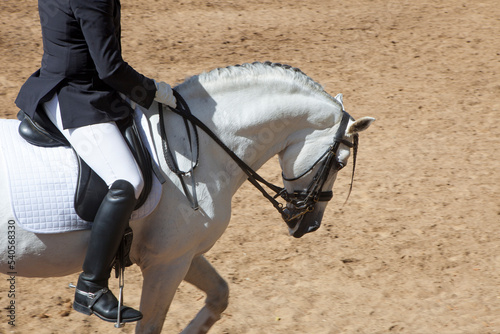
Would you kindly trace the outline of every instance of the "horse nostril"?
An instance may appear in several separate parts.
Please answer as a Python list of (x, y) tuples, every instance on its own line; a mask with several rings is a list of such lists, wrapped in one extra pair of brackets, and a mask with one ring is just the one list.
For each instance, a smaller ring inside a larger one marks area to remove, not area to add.
[(314, 223), (309, 226), (308, 229), (307, 233), (313, 232), (319, 229), (321, 225), (321, 222), (315, 221), (314, 222)]

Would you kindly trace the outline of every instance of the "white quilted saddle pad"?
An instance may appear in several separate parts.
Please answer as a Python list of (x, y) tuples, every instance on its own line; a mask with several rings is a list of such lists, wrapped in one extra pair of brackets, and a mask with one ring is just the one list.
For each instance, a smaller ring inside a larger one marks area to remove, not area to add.
[[(18, 133), (19, 120), (0, 120), (0, 144), (7, 170), (13, 211), (17, 221), (24, 229), (37, 233), (59, 233), (91, 228), (91, 223), (80, 219), (74, 209), (74, 197), (78, 173), (77, 161), (72, 149), (63, 147), (51, 148), (42, 148), (27, 143)], [(161, 184), (154, 176), (152, 191), (145, 204), (132, 214), (132, 220), (138, 220), (148, 215), (156, 208), (161, 196)]]

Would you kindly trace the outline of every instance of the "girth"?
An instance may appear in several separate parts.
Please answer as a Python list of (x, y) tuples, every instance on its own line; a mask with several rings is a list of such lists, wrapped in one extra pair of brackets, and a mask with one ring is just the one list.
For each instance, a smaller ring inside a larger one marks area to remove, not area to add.
[[(87, 221), (93, 221), (101, 203), (108, 191), (107, 185), (75, 152), (78, 162), (79, 170), (74, 202), (75, 210), (79, 217)], [(19, 134), (28, 142), (36, 146), (47, 147), (72, 147), (69, 143), (57, 128), (43, 112), (36, 113), (33, 119), (26, 116), (23, 111), (19, 111), (17, 117), (21, 122), (19, 126)], [(152, 188), (152, 164), (149, 152), (142, 141), (133, 117), (131, 116), (123, 120), (116, 122), (135, 159), (141, 170), (144, 181), (144, 187), (136, 205), (136, 209), (142, 206), (145, 202)]]

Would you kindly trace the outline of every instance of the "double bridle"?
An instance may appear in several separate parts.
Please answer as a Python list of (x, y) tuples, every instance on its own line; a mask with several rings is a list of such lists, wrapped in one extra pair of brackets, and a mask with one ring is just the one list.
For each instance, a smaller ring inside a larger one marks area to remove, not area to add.
[[(277, 210), (291, 229), (296, 225), (296, 221), (307, 213), (313, 211), (317, 202), (332, 200), (333, 191), (321, 191), (332, 170), (338, 171), (345, 166), (337, 157), (341, 143), (353, 149), (353, 174), (349, 191), (348, 198), (352, 188), (352, 183), (354, 175), (358, 142), (358, 136), (354, 134), (352, 143), (344, 138), (349, 121), (352, 117), (343, 109), (340, 125), (329, 148), (317, 160), (310, 168), (297, 177), (288, 178), (282, 175), (284, 181), (297, 181), (309, 173), (318, 165), (321, 165), (306, 190), (289, 193), (285, 188), (277, 186), (267, 181), (249, 166), (221, 141), (213, 131), (191, 113), (186, 102), (175, 90), (174, 92), (177, 102), (177, 108), (167, 107), (173, 112), (181, 116), (185, 121), (192, 124), (195, 135), (195, 145), (198, 145), (198, 138), (196, 127), (200, 128), (216, 142), (234, 161), (243, 171), (247, 175), (248, 179)], [(186, 195), (190, 200), (194, 210), (199, 209), (195, 190), (192, 197), (188, 195), (187, 188), (182, 177), (192, 173), (197, 165), (199, 152), (196, 147), (197, 155), (191, 169), (187, 172), (180, 171), (172, 160), (172, 156), (169, 149), (165, 128), (162, 105), (158, 103), (158, 108), (160, 120), (160, 133), (162, 141), (165, 160), (170, 168), (180, 179)], [(279, 196), (289, 204), (285, 206), (276, 200)], [(276, 195), (270, 195), (264, 188), (261, 183), (273, 191)], [(309, 228), (309, 232), (313, 232), (316, 228)], [(186, 127), (189, 133), (189, 126), (186, 122)], [(193, 141), (190, 134), (190, 144)]]
[[(344, 137), (349, 121), (352, 117), (347, 112), (343, 110), (342, 119), (339, 127), (334, 137), (334, 141), (329, 147), (316, 161), (310, 168), (297, 177), (288, 178), (282, 173), (283, 180), (291, 182), (298, 180), (311, 172), (317, 165), (321, 163), (320, 167), (305, 191), (289, 193), (284, 190), (280, 195), (286, 202), (291, 204), (293, 210), (288, 210), (288, 214), (282, 218), (288, 223), (314, 210), (315, 204), (322, 201), (330, 201), (333, 197), (333, 191), (321, 191), (328, 178), (332, 170), (337, 172), (344, 167), (344, 163), (338, 160), (337, 156), (339, 150), (340, 144), (344, 144), (350, 148), (354, 148), (353, 167), (353, 176), (357, 152), (358, 136), (356, 135), (353, 136), (353, 143), (344, 139)], [(352, 181), (348, 196), (348, 198), (352, 189)]]

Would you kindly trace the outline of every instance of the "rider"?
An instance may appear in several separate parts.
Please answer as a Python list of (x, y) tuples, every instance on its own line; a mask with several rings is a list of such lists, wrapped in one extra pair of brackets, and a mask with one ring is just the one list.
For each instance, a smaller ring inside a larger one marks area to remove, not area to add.
[[(120, 39), (120, 0), (38, 0), (44, 51), (40, 69), (33, 74), (22, 87), (15, 103), (31, 118), (37, 113), (45, 113), (72, 145), (75, 150), (92, 169), (105, 181), (109, 188), (108, 192), (99, 208), (92, 226), (88, 248), (76, 289), (73, 306), (75, 310), (88, 315), (95, 314), (105, 321), (115, 322), (118, 317), (118, 301), (108, 287), (112, 263), (133, 210), (144, 184), (142, 175), (132, 155), (115, 122), (129, 116), (133, 111), (131, 106), (122, 96), (148, 109), (154, 100), (175, 107), (176, 101), (170, 86), (164, 82), (157, 82), (137, 72), (122, 59)], [(121, 318), (124, 323), (142, 319), (142, 312), (123, 306), (121, 310)]]

